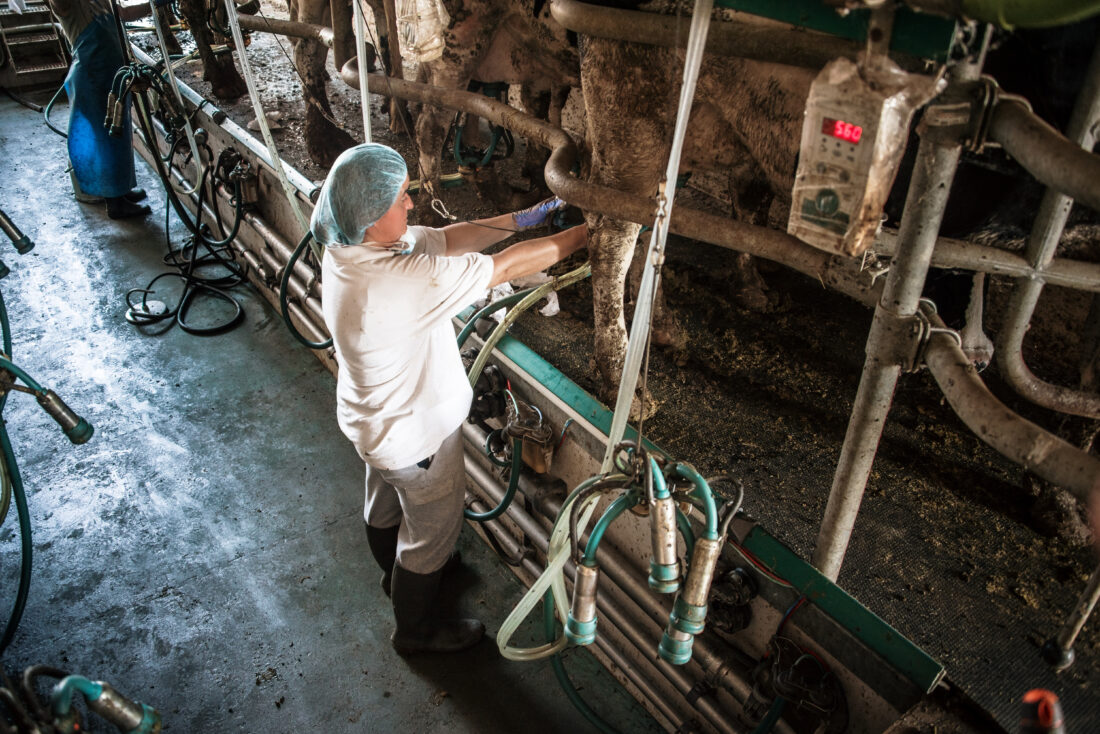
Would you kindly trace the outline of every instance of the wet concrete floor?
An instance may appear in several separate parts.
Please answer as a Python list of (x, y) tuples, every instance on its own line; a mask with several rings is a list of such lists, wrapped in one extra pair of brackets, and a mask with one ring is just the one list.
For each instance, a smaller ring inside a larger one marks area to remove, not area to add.
[[(150, 192), (154, 214), (143, 221), (112, 222), (100, 206), (75, 202), (66, 172), (64, 142), (45, 127), (41, 115), (0, 96), (0, 206), (37, 245), (24, 257), (0, 241), (0, 256), (12, 271), (0, 284), (12, 324), (14, 361), (95, 425), (95, 435), (88, 444), (73, 447), (29, 395), (11, 393), (4, 414), (28, 496), (33, 542), (33, 578), (23, 620), (1, 662), (9, 676), (39, 662), (110, 683), (122, 692), (157, 708), (171, 732), (513, 732), (576, 732), (592, 730), (562, 694), (547, 663), (513, 663), (500, 658), (491, 639), (465, 654), (401, 659), (389, 646), (392, 617), (366, 546), (361, 517), (363, 467), (334, 421), (334, 379), (288, 332), (265, 300), (245, 286), (233, 290), (246, 315), (240, 328), (216, 337), (192, 336), (177, 328), (152, 336), (125, 322), (125, 294), (163, 272), (165, 209), (155, 176), (138, 160), (138, 182)], [(480, 617), (494, 633), (523, 589), (467, 527), (460, 542), (467, 566), (449, 590), (460, 595), (458, 609)], [(603, 717), (624, 731), (659, 731), (659, 727), (585, 650), (567, 653), (566, 668)], [(0, 527), (0, 624), (14, 601), (19, 561), (19, 533), (14, 508)], [(171, 278), (158, 282), (158, 297), (173, 302), (180, 286)], [(214, 319), (219, 308), (199, 303), (191, 319)], [(182, 226), (173, 220), (169, 230), (175, 244), (181, 243)], [(89, 731), (117, 731), (93, 716)], [(60, 103), (52, 116), (63, 125), (68, 109)], [(42, 105), (50, 94), (32, 93), (25, 96)]]

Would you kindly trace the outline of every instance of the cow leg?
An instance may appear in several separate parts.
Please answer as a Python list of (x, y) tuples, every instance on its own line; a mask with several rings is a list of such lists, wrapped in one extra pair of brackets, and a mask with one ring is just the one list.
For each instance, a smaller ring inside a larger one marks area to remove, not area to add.
[(165, 32), (165, 45), (170, 56), (182, 55), (183, 51), (178, 41), (170, 28), (176, 21), (175, 17), (170, 6), (163, 6), (156, 9), (158, 19)]
[[(203, 80), (211, 83), (211, 92), (217, 99), (225, 101), (235, 100), (247, 92), (247, 87), (237, 70), (230, 54), (215, 55), (211, 49), (212, 35), (206, 24), (206, 9), (204, 0), (180, 0), (180, 8), (190, 27), (198, 50), (203, 69)], [(240, 54), (245, 50), (238, 50)]]
[[(455, 112), (424, 103), (418, 114), (415, 127), (418, 152), (419, 177), (425, 184), (417, 198), (414, 211), (417, 222), (422, 225), (437, 226), (447, 223), (434, 212), (431, 206), (433, 196), (442, 193), (439, 184), (442, 166), (442, 156), (449, 154), (443, 148), (447, 132), (454, 117)], [(453, 62), (447, 54), (441, 60), (420, 64), (426, 75), (426, 84), (447, 89), (466, 89), (470, 79), (466, 66), (472, 66), (472, 59), (464, 63)]]
[[(594, 356), (595, 368), (600, 380), (598, 389), (599, 397), (611, 406), (615, 403), (624, 365), (627, 345), (627, 332), (623, 306), (627, 270), (640, 228), (638, 224), (610, 219), (602, 215), (586, 215), (589, 230), (588, 249), (592, 271), (594, 330)], [(631, 404), (631, 420), (643, 418), (641, 401), (636, 393)], [(657, 408), (648, 392), (645, 396), (645, 417), (651, 416)]]
[[(739, 162), (729, 170), (729, 192), (731, 199), (733, 217), (741, 221), (760, 226), (767, 226), (770, 208), (775, 197), (762, 169), (752, 156), (748, 149), (741, 146), (742, 153)], [(778, 296), (768, 288), (756, 265), (756, 259), (746, 253), (737, 253), (734, 258), (730, 284), (730, 292), (735, 304), (753, 313), (768, 313), (776, 309)]]
[[(356, 144), (355, 140), (335, 123), (327, 95), (325, 64), (329, 50), (317, 41), (299, 39), (295, 45), (294, 62), (302, 81), (305, 106), (304, 136), (307, 153), (312, 161), (322, 166), (331, 166), (340, 153)], [(292, 19), (318, 25), (327, 25), (329, 4), (324, 0), (299, 0), (296, 8), (292, 6)]]
[[(683, 346), (683, 335), (679, 324), (671, 308), (668, 307), (663, 288), (659, 281), (652, 308), (651, 340), (654, 345), (678, 348)], [(648, 231), (635, 246), (628, 273), (628, 299), (625, 306), (631, 313), (636, 304), (638, 292), (640, 288), (650, 241)]]

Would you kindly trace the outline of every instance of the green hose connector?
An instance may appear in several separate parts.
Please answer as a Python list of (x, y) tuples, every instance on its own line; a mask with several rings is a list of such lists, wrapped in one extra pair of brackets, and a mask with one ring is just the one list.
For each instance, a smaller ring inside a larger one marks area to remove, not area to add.
[(660, 564), (651, 560), (650, 565), (650, 574), (648, 578), (648, 585), (654, 592), (665, 594), (673, 594), (681, 588), (681, 577), (679, 564)]
[(652, 553), (648, 583), (651, 589), (658, 593), (670, 594), (678, 591), (681, 586), (681, 565), (676, 545), (677, 522), (676, 517), (677, 509), (664, 477), (653, 457), (648, 457), (646, 477), (647, 490), (652, 482), (652, 499), (650, 511)]
[(704, 629), (707, 609), (707, 605), (700, 605), (692, 604), (680, 597), (675, 602), (670, 618), (670, 627), (690, 635), (700, 634)]
[(585, 550), (584, 561), (577, 568), (572, 601), (565, 628), (565, 637), (576, 645), (588, 645), (595, 641), (597, 622), (597, 590), (599, 578), (599, 570), (596, 556), (600, 542), (610, 524), (624, 512), (638, 503), (640, 496), (636, 490), (630, 490), (619, 497), (606, 509), (592, 530)]
[(568, 640), (573, 644), (581, 646), (586, 646), (594, 642), (596, 638), (597, 618), (595, 617), (586, 622), (582, 622), (575, 619), (572, 613), (570, 613), (565, 630), (565, 634)]
[(78, 415), (52, 390), (48, 390), (43, 393), (36, 394), (36, 398), (41, 407), (55, 420), (72, 443), (78, 445), (85, 443), (92, 437), (94, 430), (90, 423)]
[(691, 660), (694, 636), (680, 632), (672, 632), (666, 631), (663, 635), (658, 650), (660, 658), (674, 665), (683, 665)]
[(161, 729), (161, 718), (157, 711), (145, 704), (131, 700), (122, 695), (107, 683), (91, 681), (81, 676), (70, 675), (66, 677), (55, 686), (51, 696), (51, 709), (55, 718), (61, 722), (72, 722), (75, 718), (75, 711), (72, 706), (72, 698), (77, 693), (84, 695), (88, 708), (117, 727), (122, 734), (157, 734)]
[[(563, 691), (581, 715), (603, 734), (619, 734), (616, 730), (608, 724), (583, 700), (565, 672), (561, 654), (554, 654), (551, 658), (551, 663), (557, 679)], [(555, 618), (553, 594), (552, 590), (548, 590), (543, 598), (544, 602), (544, 629), (548, 643), (553, 643), (555, 636)]]

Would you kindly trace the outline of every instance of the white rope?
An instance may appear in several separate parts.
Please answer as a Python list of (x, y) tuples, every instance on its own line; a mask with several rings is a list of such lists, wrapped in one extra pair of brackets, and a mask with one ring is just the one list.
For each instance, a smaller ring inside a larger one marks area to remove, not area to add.
[(304, 233), (309, 227), (309, 221), (302, 212), (298, 201), (296, 189), (291, 185), (269, 129), (250, 64), (249, 63), (243, 38), (239, 24), (234, 0), (224, 0), (232, 35), (260, 131), (267, 146), (275, 173), (289, 201), (292, 210)]
[[(640, 289), (621, 383), (601, 474), (608, 475), (614, 466), (614, 448), (622, 439), (649, 334), (652, 305), (668, 233), (668, 223), (675, 186), (670, 193), (662, 194)], [(514, 660), (536, 660), (558, 653), (567, 644), (564, 634), (552, 643), (532, 648), (516, 648), (509, 644), (514, 633), (549, 588), (553, 590), (556, 613), (564, 624), (568, 614), (563, 568), (568, 559), (571, 548), (568, 519), (573, 508), (571, 504), (562, 508), (554, 525), (547, 554), (547, 567), (508, 616), (497, 635), (498, 647), (503, 657)], [(675, 181), (678, 172), (692, 99), (693, 99), (714, 0), (696, 0), (685, 60), (685, 68), (672, 147), (666, 172), (666, 181)], [(584, 498), (579, 508), (578, 537), (583, 534), (601, 496), (597, 493)]]
[(675, 191), (675, 182), (678, 175), (687, 126), (700, 68), (714, 0), (696, 0), (685, 57), (685, 67), (673, 139), (665, 175), (665, 184), (658, 200), (658, 210), (650, 242), (636, 304), (624, 365), (601, 472), (607, 474), (613, 467), (615, 448), (622, 440), (638, 380), (640, 369), (651, 327), (652, 307), (660, 276)]
[(362, 0), (353, 0), (353, 10), (354, 30), (356, 39), (358, 70), (364, 133), (364, 143), (372, 143), (369, 94), (368, 89), (366, 51), (367, 46), (365, 21), (361, 4)]
[[(155, 30), (161, 52), (167, 78), (180, 110), (186, 109), (171, 65), (163, 28), (153, 0), (149, 0)], [(198, 190), (202, 178), (203, 164), (189, 117), (184, 116), (184, 123), (185, 133), (191, 150), (195, 171), (194, 185), (188, 188), (182, 186), (178, 187), (169, 177), (168, 183), (180, 194), (189, 195)], [(152, 154), (160, 155), (155, 141), (150, 141)]]

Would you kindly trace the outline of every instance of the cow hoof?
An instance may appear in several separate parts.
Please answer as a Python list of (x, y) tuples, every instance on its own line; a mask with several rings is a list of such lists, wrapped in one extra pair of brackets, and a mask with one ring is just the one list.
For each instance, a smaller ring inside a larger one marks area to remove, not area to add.
[[(658, 411), (661, 404), (654, 399), (652, 393), (646, 390), (644, 402), (637, 393), (633, 396), (628, 420), (633, 423), (653, 417)], [(598, 391), (602, 401), (613, 409), (618, 399), (618, 386), (606, 386)]]
[(1048, 537), (1059, 538), (1075, 546), (1084, 546), (1090, 542), (1091, 532), (1083, 519), (1076, 499), (1067, 492), (1047, 485), (1042, 491), (1032, 510), (1032, 516), (1037, 530)]
[(660, 407), (660, 403), (653, 398), (652, 394), (647, 391), (645, 400), (643, 402), (636, 394), (632, 401), (629, 419), (631, 422), (635, 422), (648, 419), (654, 416), (658, 411)]
[(741, 308), (753, 313), (765, 314), (774, 311), (776, 307), (777, 301), (772, 298), (767, 290), (761, 287), (749, 287), (739, 290), (734, 296), (734, 302)]

